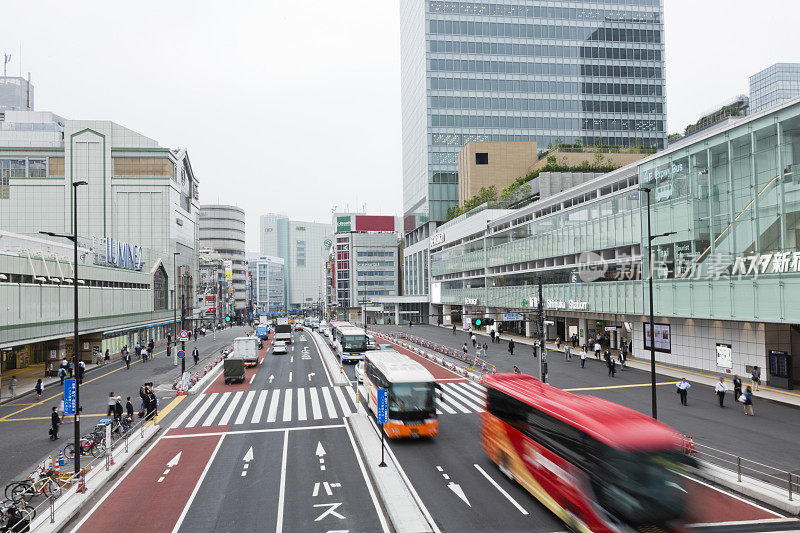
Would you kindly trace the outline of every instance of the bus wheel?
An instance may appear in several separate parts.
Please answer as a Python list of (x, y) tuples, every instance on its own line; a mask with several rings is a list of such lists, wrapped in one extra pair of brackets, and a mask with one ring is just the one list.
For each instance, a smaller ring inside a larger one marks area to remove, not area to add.
[(509, 462), (506, 453), (502, 454), (498, 463), (499, 470), (506, 476), (509, 480), (514, 481), (513, 475), (509, 467)]

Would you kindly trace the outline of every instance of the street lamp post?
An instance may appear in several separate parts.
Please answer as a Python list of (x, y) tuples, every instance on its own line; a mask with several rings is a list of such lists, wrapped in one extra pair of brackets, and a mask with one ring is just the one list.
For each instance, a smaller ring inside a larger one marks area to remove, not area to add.
[(644, 187), (638, 188), (647, 195), (647, 227), (648, 249), (648, 264), (649, 300), (650, 343), (650, 364), (651, 386), (651, 405), (652, 417), (657, 420), (656, 370), (655, 363), (655, 337), (653, 283), (652, 252), (652, 241), (657, 238), (674, 234), (677, 232), (668, 232), (653, 236), (651, 232), (650, 188)]
[[(73, 300), (74, 308), (73, 325), (74, 329), (73, 334), (73, 365), (76, 371), (76, 377), (79, 370), (79, 317), (78, 268), (78, 231), (77, 224), (78, 220), (77, 213), (77, 187), (84, 185), (88, 185), (88, 181), (72, 181), (73, 193), (73, 230), (72, 234), (62, 234), (51, 232), (39, 232), (52, 237), (59, 237), (68, 239), (72, 241), (74, 253), (73, 258)], [(81, 410), (80, 399), (80, 380), (76, 378), (75, 386), (74, 442), (77, 449), (81, 435), (80, 428), (80, 414)], [(80, 453), (76, 451), (74, 458), (74, 467), (76, 475), (81, 471), (80, 464)]]
[[(173, 301), (173, 318), (174, 316), (172, 331), (173, 331), (172, 339), (177, 345), (177, 301), (178, 281), (176, 271), (177, 273), (177, 258), (180, 254), (180, 252), (173, 252), (173, 282), (174, 286)], [(173, 362), (174, 366), (177, 366), (177, 358), (176, 354), (173, 354)]]

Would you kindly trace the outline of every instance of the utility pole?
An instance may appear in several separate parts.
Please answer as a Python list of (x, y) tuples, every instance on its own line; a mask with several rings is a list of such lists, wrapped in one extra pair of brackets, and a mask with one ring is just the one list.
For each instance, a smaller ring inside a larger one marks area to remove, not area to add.
[[(185, 353), (186, 346), (185, 345), (185, 341), (182, 337), (181, 344), (181, 349), (185, 355), (181, 360), (181, 376), (185, 371), (185, 367), (186, 363), (185, 362), (186, 358)], [(184, 295), (182, 289), (181, 294), (181, 330), (184, 330), (184, 316), (185, 310), (184, 305)]]
[(538, 278), (538, 304), (537, 309), (540, 340), (539, 374), (542, 382), (547, 384), (547, 370), (546, 351), (544, 325), (543, 297), (542, 294), (542, 279), (540, 275)]

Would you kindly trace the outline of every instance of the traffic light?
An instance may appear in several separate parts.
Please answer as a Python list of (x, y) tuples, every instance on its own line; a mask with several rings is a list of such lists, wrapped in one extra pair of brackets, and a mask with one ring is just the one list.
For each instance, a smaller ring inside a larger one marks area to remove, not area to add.
[(230, 316), (226, 316), (225, 319), (226, 322), (230, 322), (231, 319)]
[(484, 321), (484, 325), (490, 326), (494, 324), (495, 320), (492, 318), (486, 318)]
[(483, 319), (481, 318), (476, 318), (474, 324), (479, 327), (483, 325)]

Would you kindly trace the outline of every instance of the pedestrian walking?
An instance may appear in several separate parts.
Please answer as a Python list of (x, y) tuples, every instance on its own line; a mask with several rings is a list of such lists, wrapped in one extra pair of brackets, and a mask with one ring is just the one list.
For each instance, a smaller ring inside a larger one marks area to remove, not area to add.
[(82, 384), (84, 378), (85, 370), (85, 362), (81, 360), (78, 364), (77, 373), (77, 377), (79, 385), (80, 384)]
[(147, 360), (148, 356), (147, 352), (147, 348), (143, 346), (141, 349), (140, 353), (142, 362), (144, 362)]
[(125, 348), (123, 358), (126, 365), (126, 370), (130, 368), (131, 361), (131, 357), (127, 349), (128, 348)]
[(37, 395), (37, 400), (40, 400), (42, 395), (43, 389), (42, 379), (37, 379), (37, 381), (34, 388)]
[(193, 358), (195, 367), (198, 363), (199, 363), (200, 359), (199, 351), (198, 350), (196, 346), (195, 346), (192, 353)]
[(565, 361), (571, 361), (571, 354), (570, 347), (566, 345), (565, 344), (564, 351)]
[(752, 397), (753, 397), (752, 390), (751, 386), (747, 386), (743, 394), (744, 398), (743, 405), (744, 403), (744, 413), (754, 416)]
[(17, 376), (12, 376), (10, 381), (9, 382), (9, 389), (12, 400), (16, 395), (16, 389), (18, 385), (18, 381), (16, 377)]
[(74, 365), (72, 360), (68, 361), (68, 367), (69, 378), (72, 379), (73, 377), (74, 369)]
[(465, 342), (462, 349), (463, 349), (464, 356), (466, 356), (468, 352), (468, 350), (467, 343)]
[(725, 393), (727, 390), (727, 386), (724, 380), (724, 377), (720, 377), (715, 387), (715, 392), (718, 397), (720, 407), (724, 407), (724, 401)]
[(104, 362), (106, 362), (110, 361), (110, 350), (108, 349), (106, 349), (104, 355)]
[(121, 422), (122, 416), (124, 412), (124, 409), (121, 403), (121, 399), (120, 395), (115, 397), (115, 402), (113, 406), (113, 414), (114, 418), (117, 422)]
[(594, 346), (595, 355), (598, 360), (600, 359), (601, 347), (599, 341), (597, 341)]
[(578, 338), (577, 334), (576, 334), (572, 336), (572, 340), (573, 348), (578, 348)]
[(688, 382), (683, 377), (682, 380), (676, 384), (677, 392), (680, 396), (680, 400), (683, 407), (688, 405), (687, 399), (688, 395), (688, 390), (692, 385)]
[(752, 385), (752, 390), (757, 391), (759, 390), (760, 382), (760, 370), (758, 366), (754, 366), (751, 373)]
[(482, 347), (483, 355), (484, 360), (486, 357), (488, 347), (486, 343), (483, 343)]
[(734, 393), (734, 401), (738, 401), (740, 396), (742, 395), (742, 382), (738, 375), (734, 375), (733, 381)]
[(130, 395), (129, 397), (128, 395), (125, 407), (126, 413), (131, 423), (133, 422), (134, 418), (134, 409)]
[(532, 347), (532, 354), (534, 358), (536, 358), (538, 357), (537, 352), (537, 347), (538, 346), (534, 345)]
[(149, 342), (148, 345), (148, 353), (151, 358), (152, 358), (154, 350), (155, 344), (152, 338)]
[(59, 440), (58, 433), (61, 422), (61, 419), (58, 414), (57, 407), (53, 406), (51, 414), (51, 419), (50, 440)]
[(557, 336), (556, 343), (557, 349), (560, 349), (561, 347), (561, 337), (559, 336)]
[(515, 365), (514, 367), (513, 365), (513, 371), (515, 374), (519, 374), (521, 373), (519, 368)]
[(64, 367), (60, 367), (59, 370), (60, 383), (62, 386), (67, 375), (67, 372), (65, 368)]
[(624, 370), (625, 366), (626, 366), (627, 354), (627, 343), (623, 342), (620, 351), (620, 370)]
[(489, 334), (490, 336), (491, 342), (494, 343), (495, 333), (494, 329), (491, 329)]
[(136, 357), (140, 357), (142, 348), (138, 340), (135, 346), (135, 353)]
[(508, 345), (508, 351), (511, 356), (513, 356), (513, 353), (515, 344), (513, 340), (514, 339), (510, 339)]
[(495, 333), (495, 341), (496, 343), (500, 343), (501, 341), (501, 331), (498, 329)]
[(455, 335), (456, 335), (456, 329), (457, 329), (455, 324), (453, 324), (452, 327), (452, 334)]
[(114, 410), (114, 406), (116, 401), (116, 397), (114, 396), (114, 392), (110, 392), (107, 401), (107, 416), (109, 416), (113, 414)]
[(580, 356), (580, 362), (581, 368), (584, 368), (587, 355), (587, 349), (585, 345), (584, 345), (581, 351)]
[(146, 406), (147, 413), (146, 420), (150, 420), (154, 418), (157, 414), (157, 399), (153, 391), (149, 390), (147, 397)]
[(606, 363), (608, 368), (608, 375), (611, 377), (615, 377), (616, 367), (616, 363), (614, 359), (609, 354), (606, 359)]
[(473, 347), (476, 347), (477, 341), (476, 335), (473, 333), (470, 338), (472, 343)]

